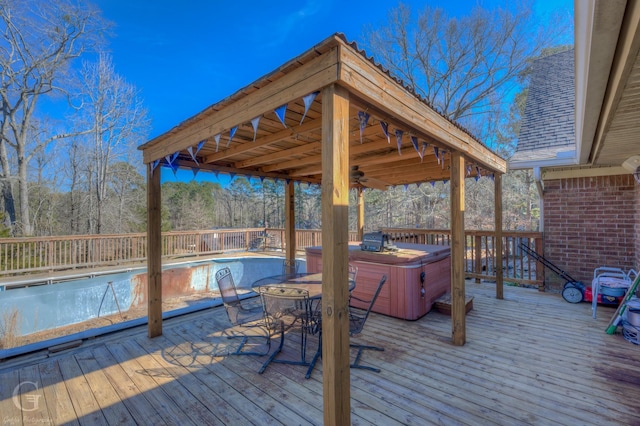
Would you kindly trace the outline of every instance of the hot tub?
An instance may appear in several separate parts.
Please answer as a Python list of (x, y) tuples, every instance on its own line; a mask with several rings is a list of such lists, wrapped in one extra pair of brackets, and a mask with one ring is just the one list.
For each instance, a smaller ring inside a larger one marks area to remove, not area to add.
[[(408, 320), (416, 320), (429, 312), (437, 299), (450, 290), (451, 275), (450, 250), (449, 246), (397, 243), (398, 252), (374, 252), (362, 251), (358, 243), (349, 243), (349, 263), (358, 267), (356, 286), (352, 293), (356, 297), (370, 301), (383, 273), (387, 275), (387, 280), (373, 308), (374, 312)], [(321, 246), (306, 248), (307, 272), (322, 272)], [(424, 282), (420, 279), (424, 271)]]

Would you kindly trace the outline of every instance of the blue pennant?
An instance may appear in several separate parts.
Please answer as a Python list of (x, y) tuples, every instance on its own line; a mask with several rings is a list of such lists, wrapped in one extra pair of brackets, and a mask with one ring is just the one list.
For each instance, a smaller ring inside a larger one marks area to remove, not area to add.
[(216, 134), (214, 137), (214, 138), (216, 145), (216, 152), (218, 152), (220, 139), (221, 138), (221, 134)]
[(418, 138), (412, 135), (411, 134), (410, 138), (415, 150), (416, 150), (422, 161), (422, 155), (419, 147)]
[(264, 176), (261, 176), (259, 177), (261, 182), (263, 182), (265, 178)]
[(287, 108), (287, 104), (285, 104), (275, 109), (274, 111), (277, 116), (286, 129), (286, 126), (287, 128), (285, 121), (285, 116)]
[(383, 121), (380, 121), (380, 124), (383, 132), (387, 139), (389, 144), (390, 144), (390, 136), (388, 130), (388, 123)]
[(401, 149), (403, 133), (405, 132), (401, 131), (403, 130), (397, 129), (395, 130), (395, 134), (397, 142), (397, 146), (399, 155), (401, 155)]
[(444, 185), (449, 181), (445, 179), (444, 181), (443, 179), (443, 185)]
[(165, 158), (166, 164), (170, 166), (171, 166), (173, 160), (172, 159), (170, 155), (166, 155)]
[(236, 173), (230, 173), (229, 172), (230, 182), (233, 181), (234, 177), (235, 177)]
[(476, 175), (475, 178), (476, 183), (479, 179), (481, 177), (477, 175)]
[(416, 184), (416, 188), (419, 188), (421, 186), (422, 182), (417, 182)]
[(255, 142), (257, 134), (257, 131), (260, 119), (261, 119), (261, 116), (258, 116), (251, 120), (251, 122), (254, 132), (253, 142)]
[(404, 186), (404, 190), (407, 191), (408, 189), (409, 184), (405, 183)]
[(219, 171), (215, 170), (217, 171), (214, 171), (214, 174), (217, 179), (219, 176)]
[(467, 166), (466, 171), (466, 175), (467, 177), (470, 176), (472, 169), (472, 167), (471, 166)]
[(177, 177), (177, 171), (179, 167), (178, 167), (177, 163), (171, 163), (170, 166), (173, 172), (175, 177)]
[(151, 165), (151, 171), (153, 174), (153, 172), (157, 167), (159, 165), (160, 161), (159, 159), (155, 160), (154, 160)]
[(238, 128), (236, 125), (235, 127), (231, 128), (230, 131), (230, 136), (228, 141), (226, 147), (230, 147), (229, 146), (234, 136), (235, 135)]
[[(321, 92), (318, 91), (311, 93), (303, 97), (303, 100), (305, 107), (304, 113), (301, 119), (300, 124), (302, 124), (305, 117), (309, 109), (316, 97), (316, 96)], [(283, 118), (282, 122), (284, 120), (284, 116)]]
[(197, 154), (199, 152), (206, 142), (206, 140), (203, 140), (199, 142), (197, 146), (196, 153)]
[(440, 164), (440, 160), (438, 147), (436, 147), (434, 146), (433, 148), (435, 156), (437, 160), (438, 164)]
[(431, 181), (432, 188), (433, 187), (435, 187), (435, 181)]
[(360, 135), (360, 142), (362, 145), (362, 140), (363, 132), (367, 125), (370, 116), (367, 112), (363, 111), (359, 111), (358, 114), (359, 123)]
[(195, 178), (200, 170), (198, 167), (192, 167), (193, 177)]
[(492, 181), (495, 179), (495, 174), (491, 174), (490, 177)]
[(285, 180), (286, 184), (288, 185), (291, 181), (292, 180), (288, 178), (286, 179)]
[(481, 177), (481, 173), (479, 168), (480, 167), (476, 166), (477, 176), (479, 178)]

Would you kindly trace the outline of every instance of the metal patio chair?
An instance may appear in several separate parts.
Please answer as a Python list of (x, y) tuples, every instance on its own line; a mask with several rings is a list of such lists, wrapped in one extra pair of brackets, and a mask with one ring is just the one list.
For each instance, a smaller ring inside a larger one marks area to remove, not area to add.
[[(244, 333), (228, 336), (228, 338), (242, 338), (242, 342), (232, 355), (266, 355), (270, 349), (270, 336), (267, 330), (265, 330), (261, 321), (263, 317), (263, 310), (260, 298), (253, 298), (241, 300), (238, 295), (231, 271), (228, 267), (224, 267), (216, 272), (215, 277), (223, 302), (226, 312), (230, 321), (233, 326), (245, 327), (249, 327), (255, 330), (260, 328), (266, 335), (251, 335)], [(266, 350), (257, 352), (253, 351), (242, 351), (249, 338), (266, 339)]]
[(283, 259), (282, 266), (282, 275), (286, 276), (293, 275), (297, 274), (299, 272), (300, 262), (298, 259)]
[[(361, 333), (368, 317), (380, 293), (383, 286), (387, 280), (387, 276), (383, 275), (373, 296), (370, 301), (366, 301), (356, 297), (357, 296), (351, 296), (350, 301), (354, 300), (368, 305), (367, 309), (358, 308), (350, 304), (349, 309), (349, 334), (352, 337)], [(361, 357), (364, 350), (371, 350), (384, 351), (384, 348), (368, 345), (354, 344), (350, 344), (350, 347), (358, 349), (355, 360), (349, 367), (354, 368), (365, 369), (380, 373), (380, 369), (360, 364)]]
[[(280, 333), (280, 344), (261, 367), (259, 373), (263, 373), (270, 363), (280, 363), (294, 365), (311, 366), (306, 359), (306, 347), (307, 335), (313, 328), (313, 309), (307, 290), (289, 287), (265, 286), (259, 288), (264, 311), (264, 324), (272, 334)], [(294, 330), (300, 330), (300, 360), (284, 359), (278, 359), (277, 357), (284, 349), (285, 333)]]

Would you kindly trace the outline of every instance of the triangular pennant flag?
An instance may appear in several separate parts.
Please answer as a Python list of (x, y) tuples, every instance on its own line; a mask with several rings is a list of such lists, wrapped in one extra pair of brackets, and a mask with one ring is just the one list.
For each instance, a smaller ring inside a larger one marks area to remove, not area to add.
[(478, 175), (475, 176), (475, 181), (477, 182), (479, 180), (480, 176)]
[(228, 142), (227, 141), (226, 147), (230, 147), (229, 146), (233, 138), (236, 133), (238, 127), (236, 126), (230, 129), (230, 136)]
[(285, 104), (273, 110), (281, 122), (284, 126), (286, 129), (285, 117), (287, 108), (287, 104)]
[(192, 167), (193, 177), (195, 178), (200, 170), (198, 167)]
[(416, 184), (416, 188), (419, 188), (421, 186), (422, 182), (417, 182)]
[(492, 181), (495, 179), (495, 174), (491, 174), (490, 177)]
[(251, 122), (254, 132), (253, 142), (255, 142), (257, 135), (257, 131), (259, 123), (261, 116), (258, 116), (251, 120)]
[(434, 153), (437, 160), (438, 164), (440, 164), (440, 160), (438, 147), (433, 147)]
[(179, 151), (176, 152), (172, 154), (170, 163), (173, 163), (178, 156), (179, 155)]
[(206, 142), (206, 140), (203, 140), (198, 143), (197, 148), (195, 153), (197, 154), (201, 149)]
[(214, 138), (216, 145), (216, 152), (218, 152), (219, 144), (221, 136), (221, 134), (216, 134), (214, 137)]
[(151, 165), (151, 168), (152, 174), (153, 172), (157, 167), (159, 165), (160, 161), (159, 159), (155, 160), (154, 160)]
[(476, 166), (477, 176), (478, 178), (481, 177), (481, 173), (479, 168), (480, 167)]
[(445, 158), (446, 151), (445, 150), (441, 150), (440, 154), (441, 160), (441, 165), (443, 170), (444, 170)]
[(230, 180), (228, 181), (232, 182), (236, 174), (237, 173), (229, 173)]
[[(304, 113), (300, 122), (301, 125), (311, 105), (315, 99), (317, 97), (316, 96), (321, 92), (317, 91), (312, 93), (311, 93), (303, 97), (303, 100), (305, 107)], [(283, 122), (284, 118), (284, 116), (282, 120)]]
[(449, 181), (445, 179), (444, 181), (443, 179), (443, 185), (447, 183)]
[(261, 182), (263, 182), (265, 178), (264, 176), (261, 176), (259, 177)]
[(401, 149), (403, 133), (405, 132), (401, 131), (403, 130), (397, 129), (395, 130), (395, 134), (397, 142), (397, 146), (399, 155), (401, 155)]
[(358, 114), (359, 123), (360, 135), (360, 142), (362, 145), (362, 140), (363, 132), (367, 125), (370, 116), (367, 112), (363, 111), (359, 111)]
[(173, 172), (175, 177), (177, 177), (177, 171), (179, 167), (178, 167), (177, 163), (171, 163), (170, 166)]
[(217, 179), (219, 176), (219, 171), (215, 170), (217, 171), (214, 171), (214, 174)]
[(404, 186), (404, 190), (407, 191), (408, 189), (409, 184), (405, 183)]
[(390, 138), (388, 130), (388, 123), (384, 122), (385, 121), (380, 121), (380, 124), (384, 134), (386, 137), (388, 141), (389, 144), (390, 142)]
[(187, 148), (187, 149), (191, 157), (196, 164), (198, 164), (198, 162), (197, 160), (192, 146), (191, 146)]
[(466, 175), (467, 177), (470, 176), (472, 170), (471, 166), (467, 166), (466, 171)]
[(432, 188), (433, 187), (435, 187), (435, 181), (431, 181)]
[(166, 163), (167, 165), (171, 166), (172, 160), (170, 155), (166, 155), (165, 157)]
[(285, 179), (286, 184), (288, 185), (291, 181), (291, 179)]
[(428, 146), (428, 144), (427, 142), (423, 142), (420, 156), (421, 158), (421, 163), (424, 158), (425, 153)]
[(419, 148), (419, 145), (418, 140), (416, 136), (411, 135), (410, 138), (415, 150), (416, 150), (422, 161), (422, 154)]

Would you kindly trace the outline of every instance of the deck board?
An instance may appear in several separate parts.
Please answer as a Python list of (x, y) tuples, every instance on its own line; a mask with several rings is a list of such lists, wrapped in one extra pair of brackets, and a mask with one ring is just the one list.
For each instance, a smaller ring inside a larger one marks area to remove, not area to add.
[[(435, 311), (414, 322), (372, 314), (359, 341), (385, 347), (385, 352), (365, 352), (361, 362), (381, 368), (381, 373), (351, 369), (351, 417), (353, 425), (454, 425), (485, 424), (518, 425), (599, 425), (640, 424), (640, 347), (624, 340), (621, 335), (607, 335), (604, 331), (614, 310), (599, 306), (597, 320), (591, 317), (591, 304), (568, 304), (558, 295), (529, 289), (505, 287), (505, 300), (495, 300), (495, 288), (490, 284), (467, 284), (467, 293), (474, 295), (474, 307), (467, 316), (467, 343), (461, 347), (451, 344), (451, 318)], [(307, 367), (273, 364), (262, 374), (256, 373), (266, 358), (257, 356), (228, 356), (239, 340), (225, 338), (231, 331), (223, 309), (216, 308), (165, 321), (162, 336), (149, 340), (143, 327), (87, 341), (80, 347), (46, 357), (38, 353), (0, 363), (0, 409), (4, 421), (13, 424), (45, 423), (58, 424), (149, 424), (322, 425), (322, 362), (308, 380), (303, 377)], [(27, 413), (15, 405), (12, 392), (24, 381), (39, 384), (37, 392), (20, 385), (20, 402), (26, 406), (35, 397), (39, 400), (38, 409)], [(317, 337), (309, 338), (309, 355), (314, 354)], [(284, 351), (295, 351), (296, 338), (292, 338)]]

